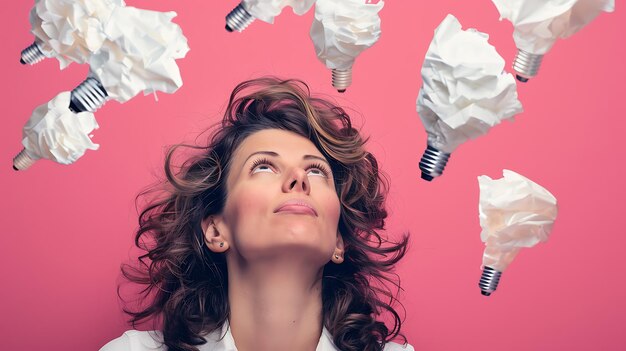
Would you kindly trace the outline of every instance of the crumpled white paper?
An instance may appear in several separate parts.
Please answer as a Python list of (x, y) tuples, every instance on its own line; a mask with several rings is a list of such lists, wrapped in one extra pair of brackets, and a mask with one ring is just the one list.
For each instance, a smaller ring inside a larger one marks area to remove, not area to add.
[(443, 152), (450, 153), (463, 143), (486, 133), (494, 126), (522, 111), (522, 106), (517, 97), (515, 78), (511, 74), (504, 72), (505, 61), (488, 42), (488, 35), (473, 29), (463, 31), (461, 25), (453, 15), (448, 15), (438, 27), (426, 55), (421, 71), (423, 82), (417, 101), (417, 110), (428, 135), (428, 144)]
[(330, 0), (317, 0), (315, 8), (315, 17), (310, 32), (310, 36), (313, 42), (318, 58), (327, 68), (343, 70), (351, 68), (356, 58), (364, 50), (370, 47), (378, 41), (381, 33), (379, 11), (384, 7), (384, 1), (380, 1), (376, 4), (369, 4), (361, 0), (344, 0), (340, 1)]
[(615, 0), (492, 0), (500, 13), (501, 19), (507, 19), (514, 24), (514, 40), (518, 49), (534, 54), (542, 55), (548, 52), (558, 38), (566, 38), (576, 33), (602, 12), (613, 12), (615, 7)]
[(83, 155), (87, 149), (96, 150), (100, 147), (92, 142), (89, 135), (93, 130), (99, 128), (93, 113), (87, 112), (75, 113), (68, 109), (71, 96), (71, 92), (62, 92), (47, 103), (36, 108), (23, 129), (23, 138), (22, 142), (28, 156), (33, 160), (44, 158), (63, 164), (71, 164)]
[(54, 57), (59, 60), (61, 70), (73, 62), (82, 63), (87, 62), (89, 56), (99, 50), (106, 38), (104, 31), (104, 26), (111, 16), (112, 11), (117, 7), (124, 6), (124, 0), (36, 0), (35, 4), (30, 13), (32, 32), (36, 37), (42, 52), (48, 57)]
[(288, 6), (292, 7), (294, 13), (301, 16), (308, 12), (315, 2), (315, 0), (244, 0), (243, 3), (245, 10), (255, 18), (271, 24), (273, 23), (276, 16), (280, 15), (284, 7)]
[(480, 191), (479, 210), (480, 224), (482, 228), (481, 239), (485, 243), (486, 247), (483, 257), (483, 265), (491, 267), (500, 272), (504, 271), (515, 257), (521, 248), (532, 247), (538, 243), (547, 241), (557, 215), (557, 200), (549, 191), (521, 175), (509, 170), (503, 170), (503, 178), (494, 180), (484, 175), (478, 177)]
[(90, 73), (97, 77), (110, 97), (122, 103), (127, 101), (143, 91), (145, 95), (158, 91), (172, 93), (182, 86), (182, 80), (179, 69), (175, 60), (184, 57), (189, 50), (187, 40), (179, 26), (171, 21), (177, 14), (173, 12), (162, 12), (139, 9), (125, 6), (116, 8), (106, 26), (104, 32), (107, 38), (99, 52), (89, 58)]

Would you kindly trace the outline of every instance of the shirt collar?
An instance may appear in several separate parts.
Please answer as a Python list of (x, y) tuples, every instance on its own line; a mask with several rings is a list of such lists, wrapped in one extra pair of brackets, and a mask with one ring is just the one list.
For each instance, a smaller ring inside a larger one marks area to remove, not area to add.
[[(207, 342), (200, 347), (200, 351), (238, 351), (231, 333), (228, 319), (223, 325), (220, 331), (214, 331), (206, 336)], [(321, 336), (315, 351), (338, 351), (332, 340), (332, 336), (325, 326), (323, 328)]]

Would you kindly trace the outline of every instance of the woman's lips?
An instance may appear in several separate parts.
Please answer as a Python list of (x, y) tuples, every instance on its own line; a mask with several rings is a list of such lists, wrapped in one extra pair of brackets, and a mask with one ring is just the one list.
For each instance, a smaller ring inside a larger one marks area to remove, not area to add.
[(283, 213), (304, 214), (308, 214), (316, 217), (316, 213), (310, 208), (306, 206), (298, 205), (287, 205), (278, 209), (277, 213)]
[(293, 203), (291, 200), (292, 204), (288, 202), (278, 207), (275, 211), (275, 213), (284, 213), (301, 214), (305, 214), (315, 216), (317, 216), (317, 212), (310, 205), (303, 203)]

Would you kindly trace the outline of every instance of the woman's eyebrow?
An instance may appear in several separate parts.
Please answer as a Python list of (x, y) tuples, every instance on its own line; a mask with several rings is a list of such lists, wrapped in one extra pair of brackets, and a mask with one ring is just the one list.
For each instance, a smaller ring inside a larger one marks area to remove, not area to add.
[[(277, 153), (272, 151), (258, 151), (249, 155), (245, 161), (244, 162), (245, 165), (251, 157), (260, 154), (268, 155), (270, 156), (277, 157), (281, 156)], [(313, 159), (317, 159), (329, 164), (329, 162), (324, 158), (319, 156), (313, 155), (304, 155), (303, 158), (305, 160)]]

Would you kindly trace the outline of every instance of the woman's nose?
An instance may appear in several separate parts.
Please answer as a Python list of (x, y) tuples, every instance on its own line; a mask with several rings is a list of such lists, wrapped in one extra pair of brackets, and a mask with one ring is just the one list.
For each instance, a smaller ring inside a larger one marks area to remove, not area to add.
[(282, 187), (283, 192), (302, 192), (308, 195), (310, 192), (310, 184), (305, 170), (298, 167), (296, 167), (291, 169)]

